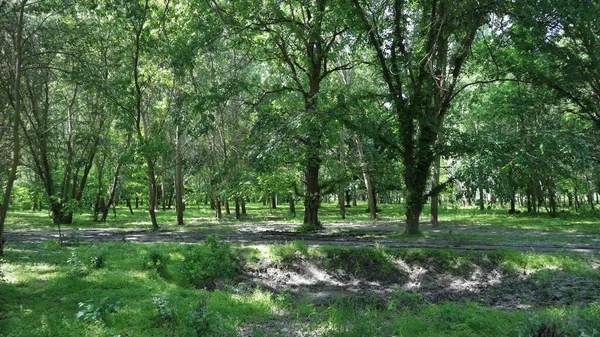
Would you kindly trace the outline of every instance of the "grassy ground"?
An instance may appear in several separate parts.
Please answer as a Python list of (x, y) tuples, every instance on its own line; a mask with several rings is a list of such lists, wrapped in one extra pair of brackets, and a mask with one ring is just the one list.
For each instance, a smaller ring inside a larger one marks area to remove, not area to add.
[[(474, 252), (447, 249), (400, 249), (327, 247), (311, 248), (300, 242), (283, 245), (240, 246), (214, 241), (208, 244), (186, 245), (175, 243), (134, 243), (130, 242), (84, 243), (66, 246), (51, 240), (38, 244), (23, 242), (9, 243), (0, 264), (0, 336), (535, 336), (540, 326), (556, 327), (562, 336), (595, 336), (600, 335), (599, 254), (542, 253), (510, 251)], [(546, 231), (558, 235), (574, 231), (594, 236), (600, 232), (600, 223), (595, 214), (575, 215), (565, 214), (555, 220), (546, 216), (508, 215), (505, 210), (443, 210), (441, 230), (424, 227), (427, 236), (458, 235), (492, 238), (497, 235), (516, 240), (527, 236), (527, 231)], [(281, 278), (298, 272), (298, 266), (308, 266), (321, 272), (326, 272), (348, 283), (358, 279), (393, 290), (381, 293), (364, 288), (322, 301), (314, 300), (316, 284), (305, 287), (269, 287), (257, 281), (257, 275), (268, 279), (267, 271), (277, 269)], [(425, 273), (423, 280), (459, 280), (465, 284), (475, 275), (482, 280), (492, 277), (492, 272), (502, 274), (502, 282), (493, 286), (448, 294), (442, 286), (434, 297), (426, 284), (409, 288), (407, 271)], [(104, 227), (118, 228), (150, 227), (141, 210), (133, 216), (118, 208), (117, 217), (102, 225), (92, 222), (88, 214), (77, 215), (71, 228)], [(54, 229), (47, 214), (27, 212), (11, 212), (7, 229)], [(257, 205), (248, 205), (249, 217), (241, 222), (258, 224), (299, 223), (289, 217), (286, 209), (269, 210)], [(193, 230), (224, 228), (239, 223), (234, 218), (216, 224), (209, 209), (188, 209), (186, 216)], [(333, 204), (325, 204), (321, 217), (325, 223), (341, 221)], [(159, 222), (165, 229), (175, 229), (173, 211), (159, 212)], [(349, 210), (347, 222), (368, 220), (362, 205)], [(382, 204), (384, 221), (397, 221), (402, 210)], [(462, 228), (489, 229), (500, 233), (455, 233)], [(514, 292), (520, 294), (518, 299), (511, 298)], [(532, 237), (543, 241), (547, 237)]]

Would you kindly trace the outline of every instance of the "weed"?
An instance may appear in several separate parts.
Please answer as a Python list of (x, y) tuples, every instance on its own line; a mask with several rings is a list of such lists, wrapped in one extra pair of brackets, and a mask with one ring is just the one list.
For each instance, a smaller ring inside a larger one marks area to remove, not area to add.
[(273, 245), (271, 249), (272, 257), (275, 263), (279, 263), (290, 264), (303, 256), (308, 256), (308, 247), (305, 243), (301, 241), (295, 240), (288, 244), (280, 245)]
[(167, 263), (169, 261), (169, 257), (165, 255), (159, 251), (155, 249), (149, 251), (145, 251), (142, 255), (142, 268), (145, 270), (152, 270), (156, 272), (160, 276), (164, 278), (168, 278), (168, 274)]
[(76, 315), (76, 319), (94, 322), (99, 323), (105, 323), (108, 315), (117, 311), (117, 309), (120, 305), (120, 301), (112, 301), (108, 297), (101, 299), (93, 298), (87, 301), (78, 303), (79, 310)]
[(155, 325), (158, 327), (168, 328), (167, 329), (172, 332), (175, 330), (178, 318), (177, 309), (175, 305), (170, 302), (169, 298), (165, 295), (156, 295), (153, 297), (153, 301), (155, 308)]
[(70, 278), (80, 278), (86, 276), (88, 273), (84, 263), (82, 261), (75, 252), (71, 252), (70, 256), (67, 260), (67, 264), (69, 267), (69, 271), (68, 269), (67, 276)]
[(183, 269), (183, 273), (190, 284), (197, 288), (203, 288), (209, 290), (215, 290), (219, 281), (235, 278), (239, 265), (239, 261), (230, 244), (225, 242), (219, 241), (217, 237), (210, 235), (205, 240), (205, 245), (192, 245), (184, 255)]
[(197, 336), (210, 336), (212, 337), (225, 336), (229, 335), (225, 326), (223, 318), (220, 313), (210, 310), (203, 299), (190, 311), (191, 325)]
[(101, 254), (95, 254), (91, 256), (90, 257), (89, 267), (92, 269), (100, 269), (104, 267), (105, 265), (105, 261), (106, 259), (104, 254), (100, 253)]

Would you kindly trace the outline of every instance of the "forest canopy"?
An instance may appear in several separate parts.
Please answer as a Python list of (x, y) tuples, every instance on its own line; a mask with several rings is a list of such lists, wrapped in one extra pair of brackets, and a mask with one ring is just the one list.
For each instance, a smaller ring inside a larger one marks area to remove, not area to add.
[(377, 218), (377, 202), (402, 202), (407, 234), (418, 234), (424, 206), (430, 204), (432, 224), (437, 224), (437, 206), (442, 202), (489, 207), (508, 207), (507, 211), (547, 212), (554, 217), (563, 203), (576, 210), (592, 208), (600, 190), (600, 5), (597, 1), (399, 0), (304, 0), (300, 1), (168, 0), (113, 0), (59, 1), (3, 0), (0, 5), (0, 242), (9, 208), (47, 209), (56, 225), (71, 223), (74, 212), (90, 213), (95, 221), (107, 221), (107, 213), (114, 204), (145, 205), (154, 230), (159, 229), (155, 210), (176, 207), (178, 224), (183, 225), (185, 204), (210, 203), (218, 220), (233, 202), (237, 219), (244, 215), (244, 203), (251, 200), (286, 201), (295, 217), (297, 203), (304, 207), (302, 230), (318, 230), (324, 227), (319, 218), (320, 203), (331, 200), (339, 204), (341, 218), (356, 197), (367, 199), (371, 218)]

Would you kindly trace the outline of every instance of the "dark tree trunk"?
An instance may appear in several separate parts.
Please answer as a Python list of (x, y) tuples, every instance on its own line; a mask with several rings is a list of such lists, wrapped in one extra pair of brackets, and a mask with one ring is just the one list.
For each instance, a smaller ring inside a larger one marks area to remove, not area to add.
[(246, 207), (245, 202), (245, 197), (242, 197), (241, 199), (241, 203), (242, 215), (247, 215)]
[[(320, 204), (320, 191), (318, 179), (320, 164), (320, 160), (319, 156), (313, 153), (309, 152), (307, 158), (305, 177), (306, 184), (305, 201), (305, 210), (303, 223), (311, 229), (317, 230), (323, 228), (318, 218), (318, 211)], [(315, 150), (319, 147), (314, 146)]]
[(184, 209), (183, 196), (184, 192), (183, 175), (182, 152), (183, 145), (183, 141), (179, 126), (176, 126), (176, 160), (175, 183), (175, 192), (177, 219), (177, 225), (184, 225)]
[(239, 220), (241, 218), (240, 213), (240, 197), (236, 197), (235, 200), (235, 218)]
[(126, 206), (127, 206), (129, 210), (131, 215), (134, 215), (134, 213), (132, 209), (131, 199), (130, 198), (126, 198)]
[(271, 196), (271, 207), (272, 209), (276, 209), (277, 207), (277, 195), (276, 193), (272, 193)]
[(295, 198), (294, 194), (292, 192), (288, 192), (289, 211), (292, 216), (293, 217), (295, 218), (296, 217)]
[(229, 201), (227, 198), (224, 203), (225, 203), (226, 215), (230, 215), (231, 214), (230, 210)]
[(221, 219), (222, 221), (222, 212), (221, 201), (219, 197), (217, 197), (215, 202), (216, 210), (216, 214), (215, 212), (216, 218), (216, 220), (220, 221)]

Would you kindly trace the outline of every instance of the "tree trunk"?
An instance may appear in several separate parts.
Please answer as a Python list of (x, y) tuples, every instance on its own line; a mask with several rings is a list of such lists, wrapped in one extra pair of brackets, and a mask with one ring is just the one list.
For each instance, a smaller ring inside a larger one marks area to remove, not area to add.
[(288, 196), (289, 210), (290, 214), (295, 218), (296, 217), (295, 198), (294, 194), (292, 192), (288, 192)]
[[(345, 187), (345, 183), (339, 183), (338, 198), (338, 202), (341, 218), (344, 219), (346, 218), (346, 199), (345, 201), (346, 194)], [(340, 130), (340, 134), (339, 149), (338, 148), (339, 156), (339, 160), (342, 167), (345, 167), (345, 130), (343, 125)]]
[(240, 213), (240, 197), (236, 197), (235, 200), (235, 217), (238, 221), (241, 218)]
[(363, 178), (367, 195), (368, 207), (371, 219), (375, 220), (377, 216), (376, 213), (377, 212), (376, 207), (375, 197), (370, 177), (368, 170), (368, 163), (364, 159), (364, 154), (361, 141), (357, 134), (354, 139), (357, 149), (358, 160), (360, 161), (360, 165), (362, 170)]
[(230, 215), (231, 214), (230, 210), (229, 201), (227, 198), (224, 203), (225, 203), (226, 215)]
[(126, 206), (127, 206), (129, 210), (131, 215), (134, 215), (134, 213), (132, 209), (131, 199), (130, 198), (126, 198)]
[(484, 211), (485, 209), (484, 192), (483, 188), (480, 188), (479, 191), (479, 209), (480, 211)]
[(246, 207), (245, 202), (245, 197), (242, 197), (241, 199), (241, 203), (242, 215), (247, 215)]
[[(438, 226), (439, 224), (438, 214), (439, 210), (439, 194), (435, 194), (431, 196), (431, 203), (430, 222), (432, 226)], [(436, 186), (440, 184), (441, 157), (438, 155), (435, 159), (433, 169), (432, 186)]]
[(108, 200), (106, 204), (101, 208), (102, 212), (102, 217), (99, 222), (106, 222), (108, 213), (110, 209), (110, 207), (114, 205), (115, 201), (115, 197), (118, 184), (118, 180), (121, 167), (122, 164), (121, 161), (118, 161), (116, 166), (115, 171), (111, 185), (109, 189), (108, 196)]
[(184, 225), (184, 211), (183, 196), (184, 192), (183, 177), (182, 158), (183, 138), (181, 134), (179, 126), (176, 126), (176, 161), (175, 184), (176, 203), (177, 221), (177, 225)]
[(277, 195), (276, 193), (272, 193), (271, 196), (271, 209), (276, 209), (277, 207)]
[(147, 168), (148, 190), (148, 208), (151, 221), (152, 225), (152, 230), (156, 232), (159, 228), (157, 221), (155, 212), (155, 208), (157, 204), (157, 200), (156, 181), (154, 170), (154, 164), (151, 158), (147, 158)]
[(216, 208), (215, 212), (216, 220), (220, 221), (221, 219), (222, 221), (222, 212), (221, 201), (219, 197), (217, 197), (215, 203)]
[[(318, 218), (318, 212), (320, 201), (320, 191), (318, 179), (320, 164), (320, 160), (319, 156), (311, 151), (309, 151), (307, 155), (305, 178), (306, 185), (305, 198), (305, 209), (303, 223), (310, 229), (315, 230), (322, 229), (322, 226)], [(317, 146), (311, 147), (316, 151)]]

